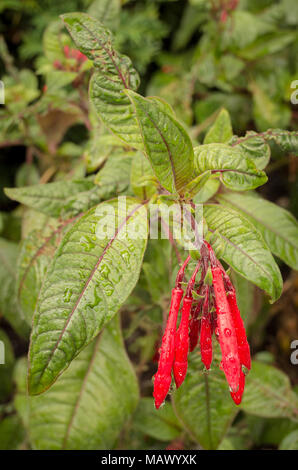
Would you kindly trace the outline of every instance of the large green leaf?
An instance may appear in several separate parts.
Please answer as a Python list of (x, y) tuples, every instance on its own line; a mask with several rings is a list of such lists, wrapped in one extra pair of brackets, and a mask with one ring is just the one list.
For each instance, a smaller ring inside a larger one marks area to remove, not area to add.
[(126, 91), (134, 105), (144, 144), (145, 149), (155, 174), (163, 187), (172, 193), (183, 192), (183, 189), (193, 176), (193, 150), (191, 140), (182, 125), (177, 121), (169, 110), (167, 105), (151, 98), (145, 98), (131, 91)]
[(247, 378), (242, 402), (240, 407), (246, 412), (254, 415), (271, 418), (286, 417), (298, 422), (298, 396), (291, 390), (290, 381), (286, 374), (271, 366), (257, 361), (253, 361), (251, 370)]
[(34, 318), (30, 349), (29, 382), (29, 390), (31, 394), (41, 393), (50, 386), (75, 357), (98, 333), (108, 321), (112, 318), (129, 295), (138, 280), (147, 239), (147, 212), (144, 206), (136, 203), (133, 198), (120, 198), (101, 204), (88, 212), (71, 228), (62, 241), (54, 257), (41, 290)]
[(204, 372), (202, 363), (198, 354), (195, 352), (189, 355), (189, 363), (187, 375), (183, 384), (173, 395), (173, 400), (174, 410), (186, 429), (195, 441), (196, 441), (205, 449), (216, 449), (222, 440), (237, 412), (237, 408), (230, 397), (229, 388), (223, 372), (219, 369), (219, 357), (217, 356), (213, 361), (213, 366), (209, 373)]
[(16, 243), (8, 241), (4, 239), (0, 239), (0, 312), (11, 325), (18, 334), (25, 337), (29, 336), (29, 328), (25, 321), (23, 313), (21, 310), (17, 300), (16, 285), (16, 275), (17, 277), (16, 268), (19, 251)]
[[(34, 397), (25, 397), (26, 389), (19, 390), (18, 397), (27, 400), (29, 438), (33, 448), (42, 450), (69, 449), (75, 450), (104, 449), (112, 449), (122, 428), (136, 407), (138, 399), (138, 387), (136, 378), (130, 362), (125, 351), (117, 317), (112, 320), (98, 337), (81, 352), (66, 371), (46, 394)], [(22, 381), (20, 376), (17, 381)], [(21, 404), (20, 399), (16, 404)]]
[(83, 13), (69, 13), (61, 16), (68, 30), (80, 51), (86, 55), (93, 63), (95, 70), (90, 83), (90, 96), (95, 106), (97, 112), (105, 124), (124, 141), (134, 147), (138, 148), (142, 147), (142, 140), (129, 98), (122, 91), (128, 89), (136, 90), (139, 85), (139, 75), (133, 67), (129, 58), (118, 53), (113, 47), (111, 33), (98, 20)]
[(215, 144), (207, 144), (194, 148), (196, 170), (199, 174), (211, 170), (212, 173), (219, 173), (222, 183), (229, 188), (233, 190), (246, 190), (255, 188), (263, 184), (267, 181), (267, 177), (263, 171), (257, 169), (253, 161), (247, 158), (245, 154), (240, 149), (231, 147), (226, 144)]
[(282, 279), (279, 269), (260, 232), (255, 228), (251, 222), (237, 212), (231, 209), (221, 205), (211, 204), (204, 205), (204, 215), (208, 224), (208, 228), (213, 234), (211, 241), (215, 248), (219, 248), (222, 251), (221, 258), (234, 268), (234, 270), (240, 274), (245, 278), (267, 292), (274, 302), (281, 295), (282, 287)]
[(298, 269), (298, 222), (288, 211), (262, 198), (255, 193), (235, 194), (237, 193), (226, 193), (217, 197), (220, 201), (245, 215), (262, 234), (265, 241), (272, 252), (290, 266), (294, 269)]
[(41, 184), (19, 188), (5, 188), (5, 193), (10, 198), (48, 215), (52, 217), (71, 217), (87, 210), (101, 201), (104, 197), (110, 197), (117, 188), (116, 178), (114, 186), (110, 181), (107, 185), (98, 186), (89, 178), (71, 181), (62, 181), (45, 184)]

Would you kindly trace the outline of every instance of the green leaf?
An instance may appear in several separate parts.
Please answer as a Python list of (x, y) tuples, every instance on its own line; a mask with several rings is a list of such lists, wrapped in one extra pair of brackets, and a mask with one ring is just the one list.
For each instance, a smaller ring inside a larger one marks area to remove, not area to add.
[(281, 2), (281, 6), (284, 13), (285, 14), (287, 23), (290, 25), (296, 26), (298, 23), (298, 6), (296, 1), (294, 0), (282, 0)]
[(134, 287), (138, 279), (147, 240), (147, 213), (143, 204), (136, 204), (135, 199), (122, 197), (102, 204), (90, 210), (71, 228), (62, 241), (54, 257), (41, 290), (34, 318), (30, 349), (29, 390), (31, 394), (38, 394), (47, 389), (68, 366), (73, 359), (98, 333), (109, 320), (115, 315)]
[(194, 196), (201, 191), (202, 191), (205, 186), (208, 182), (211, 176), (211, 173), (212, 172), (208, 171), (196, 177), (186, 185), (185, 190), (186, 194), (188, 194), (193, 197)]
[[(4, 331), (0, 329), (0, 345), (3, 345), (4, 351), (4, 357), (0, 356), (0, 402), (6, 401), (9, 397), (13, 389), (12, 385), (12, 379), (14, 360), (14, 354), (12, 346), (10, 341), (7, 335)], [(1, 347), (0, 351), (2, 351)]]
[(230, 116), (227, 110), (223, 108), (219, 113), (214, 123), (207, 133), (204, 139), (204, 144), (215, 143), (226, 143), (232, 138), (233, 134), (232, 126)]
[(174, 31), (173, 44), (173, 50), (177, 51), (178, 50), (184, 48), (192, 37), (194, 33), (199, 27), (206, 19), (206, 15), (205, 11), (206, 9), (206, 5), (204, 1), (201, 8), (194, 5), (188, 3), (183, 11), (182, 19), (179, 25), (179, 29)]
[(14, 329), (20, 336), (27, 337), (29, 333), (29, 329), (26, 323), (22, 312), (17, 301), (16, 288), (16, 270), (18, 254), (19, 254), (17, 244), (0, 238), (0, 311), (6, 320), (11, 324)]
[(97, 204), (105, 197), (111, 197), (117, 187), (117, 180), (114, 186), (110, 182), (106, 185), (102, 184), (101, 188), (90, 179), (86, 178), (85, 179), (70, 181), (62, 181), (45, 184), (34, 185), (21, 188), (5, 188), (5, 194), (9, 197), (36, 210), (44, 213), (52, 217), (60, 217), (65, 218), (74, 216), (89, 209)]
[(66, 371), (46, 394), (33, 397), (27, 397), (27, 404), (29, 416), (29, 439), (34, 449), (43, 450), (65, 449), (70, 450), (112, 449), (123, 426), (131, 416), (138, 402), (138, 385), (134, 371), (125, 350), (119, 325), (119, 317), (112, 320), (98, 337), (81, 352)]
[(298, 430), (295, 430), (286, 436), (282, 441), (279, 446), (279, 450), (298, 450)]
[(173, 402), (174, 410), (187, 431), (193, 439), (199, 443), (205, 449), (216, 449), (224, 437), (237, 412), (237, 408), (234, 404), (230, 396), (229, 389), (224, 374), (219, 368), (219, 357), (214, 358), (212, 369), (209, 373), (204, 372), (203, 365), (197, 352), (195, 352), (189, 355), (189, 364), (186, 378), (182, 386), (173, 393)]
[(171, 287), (169, 277), (169, 273), (173, 265), (171, 250), (172, 249), (171, 245), (167, 239), (162, 239), (160, 236), (159, 239), (149, 239), (142, 269), (144, 276), (144, 286), (147, 292), (151, 295), (153, 302), (163, 306), (163, 301), (164, 297), (168, 298)]
[(131, 172), (131, 185), (135, 195), (144, 201), (148, 199), (156, 193), (156, 188), (153, 183), (152, 179), (155, 178), (151, 165), (147, 158), (140, 152), (136, 153), (132, 163)]
[(253, 113), (254, 117), (258, 130), (262, 131), (266, 131), (269, 127), (278, 127), (285, 128), (289, 125), (291, 118), (291, 112), (289, 106), (281, 102), (272, 99), (267, 93), (259, 84), (255, 82), (251, 82), (249, 86), (253, 96)]
[(31, 326), (33, 314), (35, 310), (39, 292), (46, 273), (47, 269), (50, 264), (56, 249), (63, 235), (70, 227), (75, 220), (69, 219), (59, 225), (48, 224), (47, 230), (34, 230), (22, 241), (18, 260), (17, 283), (18, 298), (27, 323)]
[(283, 151), (288, 153), (292, 153), (297, 156), (298, 154), (298, 131), (290, 131), (279, 129), (268, 129), (263, 135), (265, 139), (274, 141), (276, 145), (278, 145)]
[(106, 194), (110, 197), (115, 194), (127, 193), (130, 183), (130, 176), (132, 161), (135, 155), (135, 152), (115, 152), (115, 154), (111, 155), (107, 160), (104, 166), (97, 174), (95, 178), (94, 182), (100, 189), (99, 193)]
[(96, 17), (99, 21), (107, 27), (115, 30), (119, 23), (119, 19), (121, 7), (121, 3), (120, 0), (94, 0), (88, 9), (88, 13), (92, 16)]
[(208, 179), (205, 184), (194, 197), (194, 203), (197, 204), (201, 204), (206, 202), (215, 195), (218, 190), (220, 186), (220, 181), (217, 179), (213, 177), (213, 178)]
[(247, 158), (241, 151), (241, 149), (233, 148), (226, 144), (217, 144), (208, 144), (197, 147), (194, 149), (196, 170), (200, 174), (206, 171), (211, 170), (212, 173), (219, 173), (222, 183), (229, 188), (233, 190), (246, 190), (255, 188), (263, 184), (267, 181), (267, 175), (262, 171), (257, 169), (253, 161)]
[(162, 441), (171, 441), (177, 438), (181, 433), (181, 425), (177, 419), (170, 403), (166, 402), (160, 410), (155, 410), (153, 398), (142, 398), (140, 401), (133, 420), (133, 427), (138, 431), (155, 439)]
[(241, 149), (241, 152), (248, 158), (253, 161), (258, 169), (262, 170), (266, 167), (269, 162), (270, 158), (270, 148), (269, 146), (262, 136), (253, 131), (248, 131), (244, 137), (233, 136), (229, 143), (233, 147), (237, 149)]
[(248, 46), (243, 48), (239, 49), (237, 53), (242, 57), (247, 60), (254, 60), (259, 59), (264, 56), (275, 53), (283, 49), (295, 40), (296, 36), (296, 32), (286, 31), (280, 31), (276, 32), (263, 35), (254, 42)]
[(235, 193), (227, 193), (218, 196), (218, 199), (223, 203), (242, 213), (262, 234), (264, 239), (270, 250), (287, 264), (294, 269), (298, 270), (298, 222), (291, 213), (280, 207), (266, 200), (254, 193), (237, 194)]
[(297, 429), (297, 423), (287, 418), (264, 418), (252, 415), (246, 415), (245, 420), (248, 426), (250, 434), (254, 442), (257, 446), (272, 445), (277, 447), (285, 437), (293, 431)]
[(263, 417), (273, 418), (286, 417), (298, 422), (298, 397), (291, 389), (289, 378), (285, 374), (274, 367), (260, 362), (253, 361), (251, 370), (247, 377), (244, 395), (240, 407), (247, 413)]
[(274, 302), (281, 295), (282, 287), (282, 279), (279, 269), (260, 232), (253, 226), (251, 222), (237, 212), (231, 209), (221, 205), (216, 205), (206, 204), (204, 207), (204, 216), (206, 219), (209, 231), (214, 235), (211, 238), (211, 242), (215, 249), (218, 247), (223, 247), (223, 252), (221, 258), (226, 262), (239, 274), (268, 293)]
[(111, 34), (109, 30), (103, 27), (99, 21), (83, 13), (69, 13), (61, 16), (65, 25), (80, 51), (86, 55), (93, 63), (95, 70), (90, 83), (90, 96), (97, 112), (106, 126), (128, 144), (136, 148), (141, 148), (142, 141), (138, 126), (130, 100), (123, 92), (126, 89), (138, 90), (139, 82), (139, 75), (133, 67), (129, 58), (120, 54), (113, 48)]
[(164, 188), (173, 193), (182, 192), (183, 189), (193, 175), (193, 150), (191, 140), (183, 127), (170, 113), (166, 112), (166, 108), (155, 100), (148, 98), (144, 98), (137, 94), (131, 91), (126, 91), (135, 107), (136, 114), (139, 124), (146, 152), (155, 174)]
[(65, 59), (61, 42), (61, 31), (62, 27), (61, 22), (58, 20), (50, 23), (45, 30), (43, 37), (43, 51), (45, 55), (49, 61), (54, 62), (55, 60), (59, 60), (63, 62)]
[(92, 173), (97, 170), (105, 161), (108, 157), (114, 153), (114, 151), (118, 151), (123, 148), (123, 143), (116, 135), (111, 133), (103, 124), (99, 122), (97, 116), (96, 118), (97, 122), (93, 124), (93, 125), (88, 142), (85, 148), (83, 156), (87, 166), (87, 172)]
[(229, 48), (242, 50), (246, 46), (252, 43), (256, 38), (258, 34), (258, 18), (250, 12), (246, 11), (242, 11), (237, 9), (232, 13), (232, 17), (225, 28), (222, 38), (224, 45), (229, 47)]
[(16, 415), (11, 415), (4, 418), (0, 423), (0, 450), (18, 450), (19, 446), (22, 442), (25, 436), (24, 430), (20, 421), (19, 417)]
[(231, 278), (234, 286), (236, 290), (237, 298), (237, 303), (241, 313), (241, 316), (244, 322), (245, 326), (249, 325), (249, 323), (253, 320), (249, 317), (254, 314), (256, 309), (255, 302), (255, 288), (251, 282), (249, 282), (244, 278), (232, 270), (231, 274)]
[(38, 184), (39, 180), (39, 173), (37, 167), (33, 164), (29, 164), (26, 162), (19, 167), (15, 176), (15, 183), (17, 187)]

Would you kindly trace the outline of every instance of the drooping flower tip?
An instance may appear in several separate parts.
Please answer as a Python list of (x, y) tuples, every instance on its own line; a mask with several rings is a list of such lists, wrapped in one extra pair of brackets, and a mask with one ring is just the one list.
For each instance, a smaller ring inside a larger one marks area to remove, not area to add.
[(155, 402), (155, 408), (158, 410), (163, 403), (167, 395), (170, 388), (171, 382), (171, 376), (162, 376), (158, 374), (157, 373), (154, 377), (154, 388), (153, 395)]
[(179, 388), (182, 384), (184, 381), (187, 371), (187, 363), (181, 363), (175, 362), (173, 368), (175, 383), (177, 388)]
[(245, 374), (241, 371), (240, 375), (239, 384), (238, 390), (235, 392), (231, 392), (231, 396), (235, 404), (238, 405), (241, 403), (245, 385)]

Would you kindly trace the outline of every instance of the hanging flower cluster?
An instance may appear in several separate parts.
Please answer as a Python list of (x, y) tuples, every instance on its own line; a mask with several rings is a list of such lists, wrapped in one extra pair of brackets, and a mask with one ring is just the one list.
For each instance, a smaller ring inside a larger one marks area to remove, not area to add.
[[(169, 315), (161, 345), (157, 372), (154, 377), (154, 390), (153, 394), (157, 410), (165, 400), (171, 385), (173, 371), (176, 387), (180, 387), (185, 378), (188, 364), (188, 352), (193, 351), (199, 342), (202, 362), (208, 371), (212, 362), (212, 333), (217, 339), (221, 348), (222, 358), (220, 366), (226, 377), (232, 398), (237, 405), (241, 403), (245, 382), (245, 375), (251, 367), (250, 351), (243, 322), (237, 305), (235, 289), (228, 275), (217, 258), (211, 246), (204, 240), (201, 249), (201, 256), (187, 285), (185, 296), (182, 286), (186, 267), (190, 260), (189, 255), (177, 273), (175, 286), (172, 293)], [(179, 327), (176, 329), (181, 300), (182, 304)], [(199, 271), (201, 272), (200, 280), (196, 283), (196, 278)], [(211, 271), (212, 282), (208, 279)]]

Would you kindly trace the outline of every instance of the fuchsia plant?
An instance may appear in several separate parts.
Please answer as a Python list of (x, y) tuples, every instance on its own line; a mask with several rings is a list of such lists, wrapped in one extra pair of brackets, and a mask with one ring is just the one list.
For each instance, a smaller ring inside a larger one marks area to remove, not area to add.
[[(40, 449), (100, 448), (114, 447), (123, 427), (134, 437), (147, 432), (147, 423), (158, 422), (160, 441), (183, 439), (186, 447), (219, 448), (238, 411), (266, 418), (271, 416), (297, 420), (298, 402), (287, 378), (273, 365), (252, 360), (246, 330), (250, 338), (251, 297), (257, 287), (260, 296), (275, 302), (282, 293), (283, 281), (276, 257), (295, 270), (298, 266), (298, 223), (288, 211), (264, 199), (258, 189), (267, 182), (266, 168), (270, 160), (272, 145), (275, 152), (285, 156), (298, 153), (298, 132), (278, 128), (247, 132), (244, 136), (234, 135), (230, 116), (226, 108), (219, 109), (203, 125), (181, 121), (169, 103), (159, 96), (142, 96), (139, 89), (140, 77), (130, 58), (118, 52), (111, 32), (97, 19), (81, 12), (62, 15), (62, 26), (53, 25), (53, 32), (59, 31), (59, 42), (52, 35), (50, 43), (59, 49), (54, 59), (51, 49), (42, 65), (47, 72), (44, 92), (33, 106), (37, 115), (27, 117), (23, 127), (33, 132), (37, 142), (31, 145), (32, 155), (46, 153), (49, 164), (41, 180), (33, 184), (4, 190), (8, 196), (21, 204), (25, 220), (19, 252), (11, 255), (11, 242), (3, 241), (3, 250), (17, 267), (17, 278), (11, 281), (17, 292), (17, 300), (12, 309), (21, 312), (27, 331), (31, 330), (28, 360), (24, 357), (16, 370), (17, 407), (26, 422), (31, 447)], [(221, 30), (232, 16), (238, 2), (224, 1), (214, 12)], [(89, 138), (81, 144), (62, 140), (72, 126), (78, 142), (81, 125)], [(160, 340), (163, 320), (165, 325), (159, 351), (158, 366), (151, 360), (154, 347)], [(191, 93), (200, 98), (201, 89), (191, 75)], [(178, 207), (182, 230), (178, 234), (175, 214)], [(157, 220), (157, 237), (151, 237), (151, 230)], [(63, 159), (59, 172), (52, 168)], [(185, 207), (190, 220), (188, 225), (183, 212)], [(154, 222), (151, 217), (152, 210), (158, 210)], [(256, 386), (259, 399), (257, 404), (254, 398)], [(196, 208), (200, 208), (200, 218), (196, 219)], [(189, 234), (196, 240), (189, 244)], [(163, 228), (169, 237), (161, 236)]]

